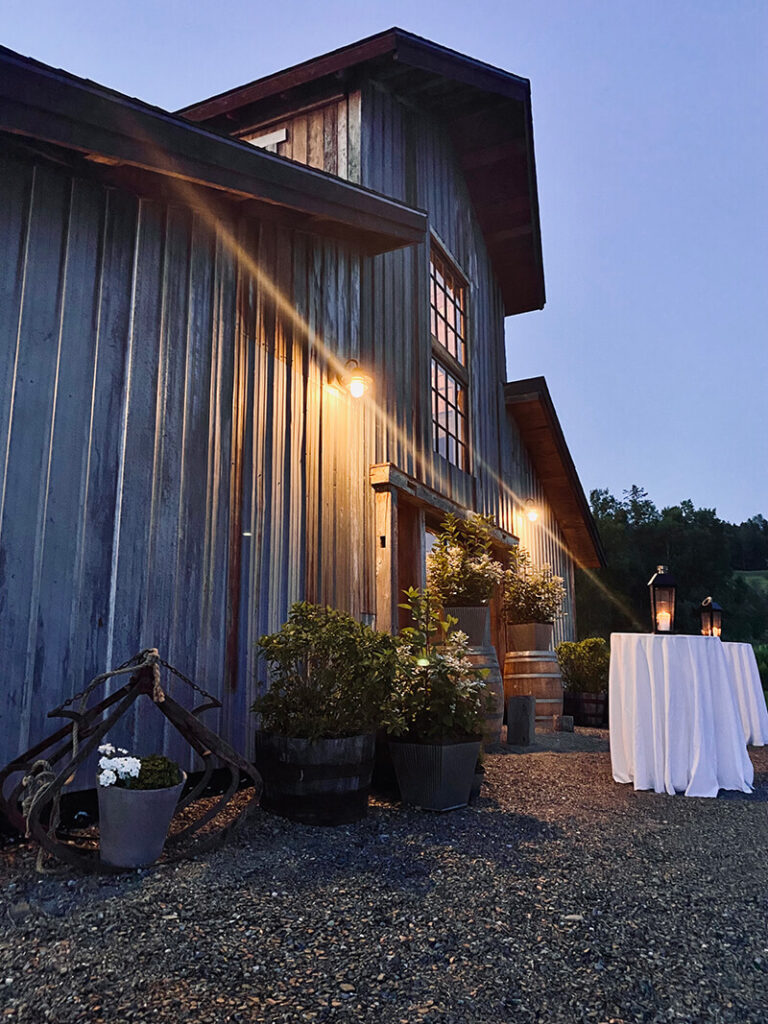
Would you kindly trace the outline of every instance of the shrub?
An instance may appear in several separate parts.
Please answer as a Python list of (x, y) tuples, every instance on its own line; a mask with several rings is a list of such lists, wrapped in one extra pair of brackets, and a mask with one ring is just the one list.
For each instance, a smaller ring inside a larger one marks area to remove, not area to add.
[(758, 644), (753, 646), (762, 685), (764, 691), (768, 691), (768, 644)]
[(340, 611), (303, 602), (293, 605), (288, 619), (278, 632), (261, 637), (257, 644), (268, 664), (271, 685), (269, 691), (253, 703), (252, 710), (261, 716), (261, 727), (266, 731), (296, 738), (336, 738), (373, 732), (380, 724), (383, 706), (390, 694), (397, 663), (396, 643), (390, 635), (378, 632)]
[(449, 514), (443, 522), (433, 548), (427, 556), (427, 589), (445, 606), (473, 606), (486, 604), (503, 577), (503, 566), (491, 555), (491, 537), (490, 530), (493, 524), (493, 516), (474, 515), (464, 520)]
[(519, 547), (512, 550), (512, 565), (504, 574), (504, 616), (508, 624), (513, 625), (527, 623), (551, 623), (560, 614), (565, 596), (565, 590), (562, 578), (555, 576), (550, 565), (535, 566), (527, 549)]
[(402, 629), (398, 641), (398, 669), (385, 721), (389, 733), (411, 742), (436, 742), (475, 739), (481, 735), (484, 716), (487, 712), (490, 699), (482, 679), (488, 670), (477, 670), (467, 658), (467, 639), (464, 633), (451, 629), (457, 620), (450, 617), (444, 620), (437, 617), (438, 599), (430, 593), (411, 588), (406, 592), (407, 602), (400, 606), (411, 611), (414, 626)]
[(571, 692), (605, 693), (608, 689), (610, 650), (608, 644), (603, 638), (594, 637), (575, 642), (562, 642), (557, 645), (556, 652), (565, 689)]

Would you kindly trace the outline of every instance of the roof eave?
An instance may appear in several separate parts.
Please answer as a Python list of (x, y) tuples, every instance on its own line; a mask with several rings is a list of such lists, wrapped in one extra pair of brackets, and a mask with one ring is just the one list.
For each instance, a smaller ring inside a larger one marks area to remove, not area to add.
[(356, 185), (265, 152), (164, 111), (0, 48), (0, 131), (35, 138), (91, 157), (95, 155), (112, 163), (143, 169), (178, 181), (182, 199), (184, 183), (208, 187), (241, 198), (253, 198), (304, 214), (307, 230), (338, 237), (353, 235), (367, 252), (382, 252), (424, 240), (427, 222), (425, 213)]
[[(508, 410), (515, 420), (540, 482), (574, 560), (583, 568), (600, 568), (607, 564), (599, 534), (570, 452), (544, 377), (536, 377), (505, 383), (504, 388), (505, 402)], [(523, 414), (534, 410), (539, 426), (534, 429), (530, 417)]]

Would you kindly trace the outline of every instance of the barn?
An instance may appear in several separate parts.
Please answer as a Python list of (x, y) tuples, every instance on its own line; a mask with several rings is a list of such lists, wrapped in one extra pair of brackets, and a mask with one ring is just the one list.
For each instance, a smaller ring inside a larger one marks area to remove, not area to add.
[[(265, 681), (253, 647), (258, 636), (277, 627), (298, 598), (331, 604), (383, 629), (397, 628), (400, 590), (422, 582), (428, 539), (447, 511), (494, 514), (499, 548), (522, 542), (566, 579), (569, 597), (556, 635), (573, 637), (573, 567), (603, 564), (599, 539), (544, 378), (507, 381), (504, 318), (544, 306), (543, 279), (529, 81), (394, 28), (313, 60), (171, 113), (0, 48), (0, 429), (0, 647), (6, 672), (0, 703), (0, 762), (8, 761), (50, 731), (46, 713), (96, 675), (150, 645), (222, 700), (208, 722), (247, 754), (252, 743), (248, 707)], [(175, 750), (162, 719), (137, 708), (123, 738), (127, 745)], [(534, 524), (524, 514), (532, 503), (540, 513)]]

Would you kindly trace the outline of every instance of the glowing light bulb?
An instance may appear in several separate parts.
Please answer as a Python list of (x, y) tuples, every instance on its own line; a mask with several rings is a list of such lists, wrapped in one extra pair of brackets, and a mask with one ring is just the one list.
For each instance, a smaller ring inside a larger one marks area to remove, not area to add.
[(355, 374), (350, 377), (348, 385), (349, 391), (352, 397), (358, 399), (362, 397), (366, 390), (366, 382), (362, 375), (359, 374)]
[(525, 513), (530, 522), (536, 522), (539, 517), (539, 512), (532, 499), (526, 500)]

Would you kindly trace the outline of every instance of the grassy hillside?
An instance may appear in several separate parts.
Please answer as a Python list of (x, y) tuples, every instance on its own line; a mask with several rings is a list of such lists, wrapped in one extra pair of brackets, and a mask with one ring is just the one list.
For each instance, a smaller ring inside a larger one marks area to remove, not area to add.
[(768, 599), (768, 570), (756, 570), (752, 571), (736, 571), (734, 575), (741, 578), (754, 590), (763, 598)]

